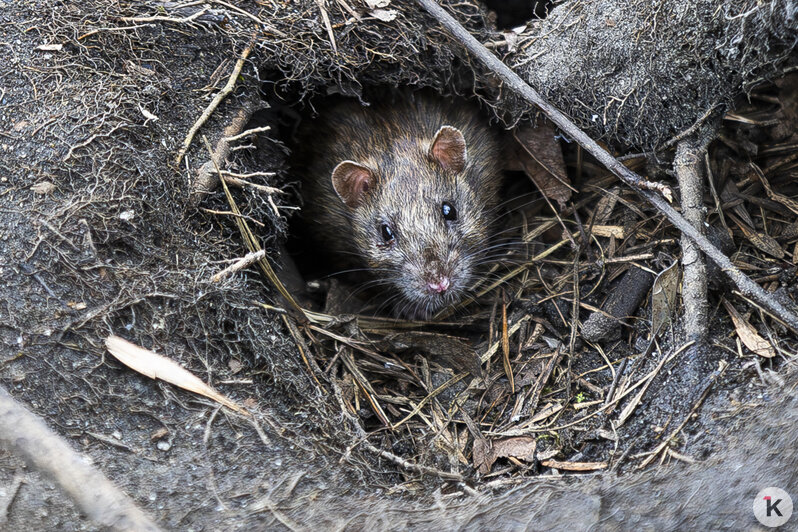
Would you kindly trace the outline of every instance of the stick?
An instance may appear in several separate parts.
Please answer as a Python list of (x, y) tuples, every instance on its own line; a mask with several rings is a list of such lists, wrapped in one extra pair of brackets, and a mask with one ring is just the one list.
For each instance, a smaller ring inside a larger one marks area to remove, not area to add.
[[(707, 336), (708, 324), (707, 280), (705, 259), (693, 242), (683, 235), (681, 240), (683, 275), (682, 291), (684, 327), (688, 339), (701, 339)], [(704, 160), (702, 153), (705, 149), (706, 143), (692, 137), (678, 142), (675, 159), (673, 164), (680, 187), (681, 202), (683, 215), (702, 235), (706, 234), (704, 227), (703, 181), (701, 169)]]
[(191, 144), (193, 139), (197, 132), (208, 119), (218, 106), (234, 88), (239, 75), (248, 57), (254, 48), (256, 41), (257, 33), (252, 36), (250, 41), (241, 54), (226, 84), (216, 95), (199, 118), (194, 124), (187, 135), (175, 160), (174, 166), (178, 167)]
[(448, 13), (433, 0), (417, 0), (417, 2), (451, 33), (479, 61), (528, 102), (539, 107), (547, 117), (615, 175), (635, 190), (666, 217), (672, 225), (693, 241), (714, 262), (720, 267), (743, 294), (760, 304), (773, 317), (798, 335), (798, 315), (767, 294), (763, 289), (744, 274), (732, 263), (730, 259), (714, 246), (660, 196), (648, 189), (655, 189), (667, 196), (669, 189), (662, 185), (649, 183), (614, 158), (558, 110), (549, 104), (530, 86), (488, 50)]
[(225, 277), (240, 270), (249, 266), (255, 262), (259, 261), (266, 256), (265, 250), (261, 249), (261, 250), (249, 253), (234, 263), (230, 266), (219, 272), (218, 272), (211, 277), (211, 282), (218, 282)]
[(44, 422), (12, 398), (4, 389), (0, 387), (0, 446), (23, 458), (35, 469), (50, 476), (90, 519), (104, 528), (123, 531), (144, 531), (157, 532), (159, 528), (129, 497), (117, 488), (98, 470), (89, 464), (87, 460), (71, 448), (68, 443), (49, 429)]

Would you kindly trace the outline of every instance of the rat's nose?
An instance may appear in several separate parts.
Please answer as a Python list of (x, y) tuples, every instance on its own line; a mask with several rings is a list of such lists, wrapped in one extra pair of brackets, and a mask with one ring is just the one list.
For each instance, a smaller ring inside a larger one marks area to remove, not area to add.
[(440, 293), (438, 294), (445, 292), (449, 288), (450, 284), (448, 277), (442, 276), (437, 280), (428, 282), (428, 288), (431, 292)]

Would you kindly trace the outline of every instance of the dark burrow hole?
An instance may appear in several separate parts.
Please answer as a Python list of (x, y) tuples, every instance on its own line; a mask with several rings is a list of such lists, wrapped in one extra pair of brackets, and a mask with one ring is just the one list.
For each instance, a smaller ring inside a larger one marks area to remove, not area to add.
[(534, 19), (543, 19), (547, 17), (549, 12), (554, 5), (554, 2), (550, 0), (485, 0), (484, 3), (496, 16), (496, 27), (501, 30), (506, 30), (521, 26)]
[[(390, 291), (363, 288), (376, 278), (367, 272), (343, 270), (331, 261), (331, 255), (320, 248), (321, 244), (299, 212), (294, 212), (290, 217), (288, 234), (281, 257), (281, 280), (302, 305), (314, 311), (323, 311), (333, 314), (360, 314), (387, 317), (397, 317), (395, 309), (382, 303)], [(341, 104), (348, 102), (370, 107), (381, 102), (398, 102), (404, 99), (422, 97), (451, 101), (456, 105), (475, 105), (473, 101), (460, 97), (440, 96), (427, 89), (419, 90), (399, 90), (382, 87), (367, 87), (356, 97), (346, 97), (333, 91), (302, 100), (288, 89), (282, 103), (275, 102), (273, 95), (269, 98), (270, 108), (253, 118), (253, 123), (271, 123), (275, 134), (287, 148), (287, 182), (297, 183), (299, 206), (320, 200), (308, 195), (292, 165), (298, 163), (293, 155), (299, 148), (298, 132), (314, 128), (325, 120), (330, 110)], [(513, 252), (494, 261), (492, 275), (497, 277), (522, 258), (519, 254), (531, 252), (530, 246), (521, 243), (521, 228), (524, 222), (547, 208), (539, 192), (527, 177), (520, 171), (504, 170), (498, 209), (491, 230), (495, 234), (489, 244), (509, 246)], [(482, 106), (478, 109), (484, 123), (495, 130), (502, 146), (513, 141), (511, 134), (498, 124), (494, 114)], [(484, 305), (472, 304), (465, 310), (458, 310), (455, 317), (482, 311), (489, 312), (491, 302), (479, 301)], [(303, 141), (314, 142), (313, 133)], [(340, 238), (351, 238), (344, 234)]]

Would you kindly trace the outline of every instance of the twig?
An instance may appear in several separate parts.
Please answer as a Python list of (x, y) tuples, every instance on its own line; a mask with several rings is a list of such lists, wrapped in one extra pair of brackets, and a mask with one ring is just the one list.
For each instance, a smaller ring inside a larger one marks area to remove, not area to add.
[(44, 422), (12, 398), (4, 389), (0, 387), (0, 446), (23, 458), (35, 469), (50, 476), (90, 519), (96, 523), (114, 530), (155, 532), (160, 529), (129, 497), (119, 490), (97, 469), (89, 464), (88, 460), (74, 451), (71, 446), (47, 427)]
[(283, 194), (284, 192), (280, 189), (273, 187), (258, 184), (236, 177), (229, 175), (229, 173), (222, 171), (221, 173), (226, 183), (237, 186), (242, 187), (248, 186), (267, 194)]
[(233, 142), (249, 135), (256, 134), (256, 133), (269, 131), (272, 128), (269, 126), (264, 126), (262, 127), (252, 128), (230, 137), (225, 137), (225, 140), (229, 142)]
[(512, 89), (528, 102), (539, 107), (548, 118), (619, 178), (634, 189), (645, 199), (662, 213), (680, 231), (696, 243), (699, 248), (724, 271), (742, 293), (761, 304), (770, 314), (794, 332), (798, 334), (798, 316), (768, 294), (734, 265), (730, 259), (714, 246), (657, 193), (651, 191), (655, 190), (669, 198), (670, 190), (667, 186), (647, 182), (634, 172), (615, 159), (575, 125), (563, 114), (545, 101), (538, 93), (480, 43), (460, 24), (433, 0), (416, 0), (420, 5), (445, 27), (485, 66)]
[(266, 254), (265, 250), (261, 249), (261, 250), (249, 253), (230, 266), (215, 274), (211, 278), (211, 282), (218, 282), (223, 278), (242, 269), (247, 267), (256, 262), (264, 258)]
[(432, 475), (443, 479), (452, 480), (463, 481), (464, 477), (460, 474), (447, 472), (425, 466), (412, 463), (390, 452), (378, 449), (371, 444), (366, 442), (363, 447), (370, 452), (383, 457), (394, 463), (399, 465), (405, 469), (415, 471), (419, 473)]
[(244, 65), (246, 60), (254, 48), (258, 34), (255, 32), (239, 58), (225, 86), (220, 90), (209, 104), (200, 117), (194, 124), (187, 135), (174, 162), (175, 168), (179, 166), (197, 132), (208, 119), (218, 106), (234, 88), (239, 75)]

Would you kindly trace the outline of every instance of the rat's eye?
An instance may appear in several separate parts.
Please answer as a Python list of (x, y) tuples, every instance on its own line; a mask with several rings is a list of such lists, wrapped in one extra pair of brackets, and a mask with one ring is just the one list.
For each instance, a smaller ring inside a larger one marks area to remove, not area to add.
[(447, 202), (443, 202), (441, 207), (441, 211), (443, 216), (445, 220), (449, 221), (453, 221), (457, 220), (457, 212), (454, 206)]
[(389, 224), (383, 223), (380, 228), (382, 237), (385, 244), (390, 244), (395, 240), (395, 236), (393, 231)]

